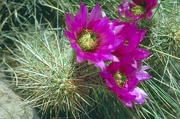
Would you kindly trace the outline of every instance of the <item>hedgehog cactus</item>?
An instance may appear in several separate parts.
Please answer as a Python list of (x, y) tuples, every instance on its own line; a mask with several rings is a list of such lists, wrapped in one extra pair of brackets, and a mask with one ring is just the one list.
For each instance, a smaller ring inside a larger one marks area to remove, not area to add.
[[(87, 68), (85, 64), (76, 64), (73, 52), (69, 44), (67, 44), (63, 37), (58, 39), (55, 32), (46, 31), (39, 34), (23, 34), (19, 35), (17, 39), (14, 38), (12, 39), (15, 43), (18, 49), (14, 51), (10, 50), (13, 55), (11, 59), (19, 63), (18, 65), (13, 67), (14, 76), (16, 84), (15, 90), (17, 90), (22, 97), (29, 103), (34, 104), (34, 106), (39, 108), (43, 111), (44, 115), (48, 109), (52, 110), (56, 110), (56, 116), (63, 116), (58, 114), (60, 112), (64, 112), (64, 116), (68, 117), (67, 113), (68, 114), (73, 114), (76, 118), (80, 113), (85, 113), (84, 110), (83, 104), (90, 105), (91, 100), (89, 95), (93, 83), (97, 84), (97, 80), (96, 82), (91, 79), (98, 73), (96, 71), (93, 66), (88, 66)], [(91, 77), (89, 74), (93, 74)], [(96, 73), (94, 76), (94, 71)]]

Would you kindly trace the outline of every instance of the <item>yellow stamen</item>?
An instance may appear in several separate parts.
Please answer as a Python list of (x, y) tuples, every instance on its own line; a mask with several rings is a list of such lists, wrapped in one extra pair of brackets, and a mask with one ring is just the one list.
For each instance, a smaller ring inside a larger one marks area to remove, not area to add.
[(119, 87), (123, 87), (126, 82), (126, 76), (122, 75), (119, 71), (117, 72), (113, 75), (114, 80), (115, 78), (116, 83)]
[(97, 46), (97, 35), (89, 30), (85, 29), (86, 30), (83, 30), (79, 37), (78, 36), (77, 42), (80, 47), (82, 50), (83, 51), (90, 51), (94, 50)]
[(134, 6), (129, 10), (135, 15), (139, 15), (143, 14), (145, 10), (143, 6), (136, 5)]

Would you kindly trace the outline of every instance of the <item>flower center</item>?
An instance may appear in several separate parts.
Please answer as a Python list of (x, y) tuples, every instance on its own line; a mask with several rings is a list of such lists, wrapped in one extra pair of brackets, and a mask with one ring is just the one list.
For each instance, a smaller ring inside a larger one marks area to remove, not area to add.
[(119, 87), (123, 87), (126, 82), (126, 76), (121, 74), (119, 71), (117, 72), (113, 75), (114, 80), (115, 78), (116, 83)]
[(94, 50), (97, 46), (97, 35), (89, 30), (85, 29), (78, 38), (77, 41), (78, 44), (82, 50), (83, 51), (90, 51)]
[(143, 14), (145, 10), (143, 6), (136, 5), (134, 6), (129, 10), (135, 15), (138, 15)]

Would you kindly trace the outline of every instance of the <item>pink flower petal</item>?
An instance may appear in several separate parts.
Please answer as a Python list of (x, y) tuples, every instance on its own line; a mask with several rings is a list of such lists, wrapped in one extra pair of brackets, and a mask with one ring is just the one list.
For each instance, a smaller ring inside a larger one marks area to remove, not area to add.
[(141, 89), (141, 88), (137, 87), (131, 92), (132, 95), (136, 95), (135, 101), (134, 99), (135, 104), (143, 104), (145, 99), (148, 99), (149, 98), (147, 94)]
[(99, 5), (100, 4), (96, 4), (94, 8), (92, 10), (90, 14), (89, 21), (97, 20), (98, 19), (102, 17), (102, 11)]
[(95, 66), (98, 67), (103, 71), (106, 69), (106, 66), (104, 62), (102, 61), (98, 61), (100, 62), (94, 62)]
[(75, 43), (76, 41), (75, 42), (76, 38), (73, 33), (69, 32), (70, 31), (65, 30), (64, 34), (66, 34), (64, 35), (70, 39), (68, 40), (72, 43)]
[(73, 28), (74, 20), (74, 16), (71, 14), (65, 13), (65, 22), (68, 29), (69, 30), (75, 31), (74, 30), (74, 26)]
[(75, 17), (77, 21), (80, 21), (78, 22), (82, 25), (79, 26), (86, 26), (88, 17), (88, 10), (86, 6), (81, 2), (80, 3), (80, 7), (78, 11), (77, 12), (76, 16)]

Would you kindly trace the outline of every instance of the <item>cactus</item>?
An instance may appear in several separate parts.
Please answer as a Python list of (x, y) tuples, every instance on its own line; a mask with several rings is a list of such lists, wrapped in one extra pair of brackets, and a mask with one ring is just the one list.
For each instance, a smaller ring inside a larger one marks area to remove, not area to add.
[(41, 109), (43, 114), (45, 114), (46, 110), (50, 109), (56, 112), (56, 117), (60, 112), (64, 112), (64, 116), (69, 117), (74, 116), (74, 118), (86, 113), (85, 106), (91, 106), (91, 102), (92, 100), (90, 95), (91, 89), (94, 85), (98, 83), (97, 72), (97, 70), (92, 66), (86, 66), (86, 64), (77, 64), (74, 60), (74, 53), (67, 42), (67, 40), (61, 34), (59, 39), (55, 31), (50, 31), (44, 30), (46, 31), (36, 32), (35, 34), (27, 33), (18, 34), (16, 39), (11, 37), (14, 42), (17, 49), (13, 51), (13, 50), (9, 49), (12, 54), (11, 58), (12, 62), (16, 62), (17, 65), (13, 67), (14, 80), (16, 84), (15, 90), (28, 102), (26, 103), (32, 104), (36, 107)]

